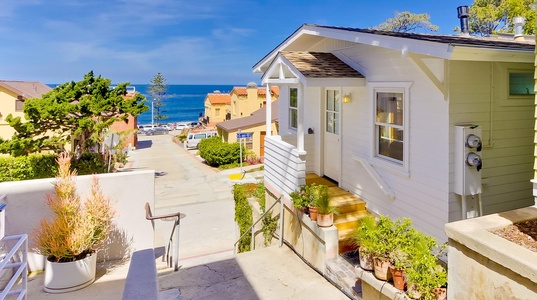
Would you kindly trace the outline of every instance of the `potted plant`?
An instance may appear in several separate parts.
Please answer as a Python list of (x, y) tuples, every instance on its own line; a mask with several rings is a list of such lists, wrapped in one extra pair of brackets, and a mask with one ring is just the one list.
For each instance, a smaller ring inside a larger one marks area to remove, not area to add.
[(310, 185), (305, 185), (300, 187), (300, 189), (291, 193), (290, 196), (293, 202), (293, 206), (298, 210), (308, 213), (312, 221), (317, 221), (317, 215), (318, 209), (314, 206), (315, 200), (315, 194), (318, 187), (315, 183)]
[[(423, 235), (421, 242), (419, 242), (414, 250), (416, 251), (413, 257), (411, 267), (407, 271), (408, 284), (413, 288), (406, 292), (412, 297), (415, 298), (430, 300), (437, 299), (444, 299), (447, 295), (447, 271), (444, 265), (439, 261), (438, 257), (445, 248), (446, 244), (440, 247), (437, 254), (433, 254), (433, 249), (438, 248), (434, 238)], [(438, 292), (439, 297), (436, 296)]]
[(329, 227), (333, 225), (334, 218), (334, 214), (337, 213), (337, 207), (331, 205), (330, 200), (328, 193), (328, 186), (324, 185), (318, 185), (313, 192), (314, 195), (313, 206), (317, 207), (318, 211), (317, 221), (317, 225), (321, 227)]
[(365, 270), (373, 270), (373, 258), (371, 250), (373, 245), (376, 241), (376, 235), (375, 230), (377, 229), (375, 217), (368, 215), (359, 220), (358, 225), (355, 229), (352, 236), (352, 242), (354, 246), (358, 248), (360, 267)]
[(46, 256), (44, 290), (53, 293), (61, 293), (76, 290), (91, 284), (95, 280), (96, 262), (96, 252), (100, 244), (107, 238), (114, 213), (109, 198), (104, 196), (100, 188), (97, 177), (93, 178), (90, 195), (83, 202), (76, 191), (76, 172), (70, 170), (71, 162), (71, 157), (68, 153), (64, 152), (57, 157), (58, 169), (58, 174), (53, 184), (55, 193), (47, 196), (47, 204), (56, 216), (52, 220), (42, 219), (40, 227), (35, 230), (33, 238), (39, 253)]

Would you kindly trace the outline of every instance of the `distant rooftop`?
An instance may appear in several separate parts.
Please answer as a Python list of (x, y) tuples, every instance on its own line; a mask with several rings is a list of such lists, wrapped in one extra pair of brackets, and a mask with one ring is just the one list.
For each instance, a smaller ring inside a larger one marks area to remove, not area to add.
[(0, 86), (15, 93), (20, 96), (24, 99), (33, 98), (39, 98), (44, 94), (52, 90), (49, 86), (37, 81), (14, 81), (0, 80)]

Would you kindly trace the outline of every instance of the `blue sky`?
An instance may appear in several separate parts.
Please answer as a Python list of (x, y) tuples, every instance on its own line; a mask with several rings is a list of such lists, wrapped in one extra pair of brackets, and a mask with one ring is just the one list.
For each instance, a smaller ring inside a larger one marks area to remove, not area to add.
[(395, 11), (407, 10), (414, 13), (430, 13), (432, 23), (440, 27), (439, 33), (452, 34), (455, 26), (459, 25), (456, 7), (473, 3), (444, 0), (426, 1), (420, 0), (409, 1), (379, 0), (369, 1), (347, 0), (254, 1), (226, 0), (53, 0), (0, 0), (0, 35), (2, 42), (0, 49), (0, 80), (36, 80), (47, 84), (81, 80), (84, 74), (90, 70), (117, 83), (128, 82), (135, 84), (147, 84), (157, 72), (161, 72), (170, 84), (231, 84), (244, 85), (251, 80), (259, 83), (260, 75), (252, 73), (252, 66), (304, 23), (363, 28), (372, 27), (393, 16)]

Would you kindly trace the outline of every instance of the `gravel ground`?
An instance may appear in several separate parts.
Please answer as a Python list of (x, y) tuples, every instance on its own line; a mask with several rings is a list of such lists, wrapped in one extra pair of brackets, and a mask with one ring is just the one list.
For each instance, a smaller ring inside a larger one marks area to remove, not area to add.
[(537, 252), (537, 219), (518, 223), (516, 223), (503, 228), (491, 231), (493, 233), (517, 244), (527, 248), (532, 251)]

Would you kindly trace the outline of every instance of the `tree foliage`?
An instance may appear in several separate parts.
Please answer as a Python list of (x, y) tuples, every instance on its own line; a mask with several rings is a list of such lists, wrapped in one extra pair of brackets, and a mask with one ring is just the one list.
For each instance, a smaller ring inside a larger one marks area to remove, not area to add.
[(168, 117), (162, 113), (166, 112), (161, 109), (165, 106), (164, 100), (165, 100), (167, 96), (167, 91), (168, 85), (163, 75), (159, 72), (151, 79), (150, 84), (148, 91), (151, 97), (153, 102), (153, 106), (157, 113), (154, 116), (157, 126), (161, 120), (166, 120)]
[(487, 36), (496, 32), (513, 33), (514, 29), (513, 18), (519, 16), (525, 17), (525, 23), (523, 29), (524, 34), (535, 34), (535, 13), (532, 7), (534, 0), (476, 0), (469, 8), (469, 30), (471, 35)]
[(373, 28), (373, 29), (386, 31), (401, 32), (433, 31), (434, 32), (438, 31), (438, 26), (434, 25), (430, 22), (430, 18), (429, 14), (425, 13), (421, 14), (416, 14), (406, 11), (401, 12), (395, 12), (395, 16), (386, 20), (386, 21)]
[(58, 86), (40, 98), (26, 99), (23, 108), (26, 121), (19, 117), (7, 116), (6, 120), (16, 131), (11, 140), (3, 141), (0, 145), (0, 152), (7, 153), (16, 156), (47, 150), (58, 152), (63, 150), (66, 143), (73, 143), (72, 138), (77, 139), (83, 153), (102, 139), (102, 133), (116, 121), (123, 121), (128, 122), (128, 115), (136, 116), (148, 109), (144, 104), (145, 98), (140, 93), (132, 97), (123, 98), (127, 93), (127, 83), (118, 84), (116, 88), (110, 87), (111, 81), (100, 76), (95, 77), (92, 70), (84, 75), (84, 79), (78, 82), (68, 82)]

